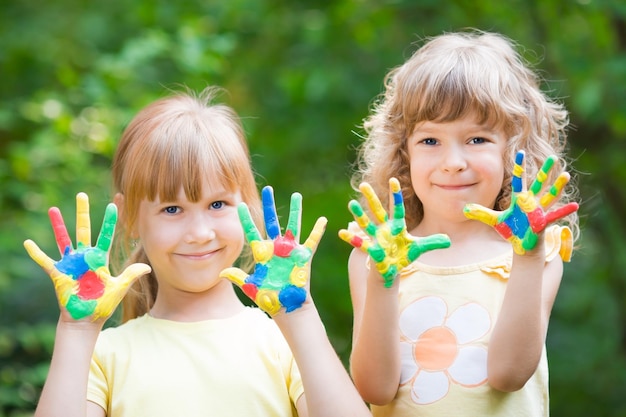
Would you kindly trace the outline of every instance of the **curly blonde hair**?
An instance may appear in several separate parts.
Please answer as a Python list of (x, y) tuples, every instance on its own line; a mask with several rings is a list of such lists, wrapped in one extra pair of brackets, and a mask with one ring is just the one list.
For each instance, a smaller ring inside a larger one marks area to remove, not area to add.
[[(226, 105), (212, 103), (220, 89), (216, 87), (209, 87), (197, 94), (187, 90), (155, 101), (140, 110), (124, 131), (114, 157), (112, 169), (114, 192), (122, 194), (124, 201), (116, 236), (111, 266), (121, 269), (126, 264), (138, 262), (150, 264), (140, 241), (133, 239), (132, 232), (136, 223), (140, 204), (143, 199), (154, 201), (157, 197), (162, 201), (174, 201), (181, 187), (190, 201), (195, 202), (201, 198), (203, 178), (218, 182), (228, 190), (239, 190), (257, 226), (261, 231), (262, 219), (261, 206), (242, 125), (235, 111)], [(133, 286), (122, 302), (123, 322), (147, 313), (156, 299), (158, 284), (153, 272), (140, 278)], [(250, 252), (248, 247), (244, 255), (250, 258)]]
[[(385, 90), (374, 103), (371, 113), (364, 121), (365, 138), (359, 148), (355, 171), (351, 183), (356, 191), (360, 182), (368, 182), (379, 196), (388, 195), (388, 179), (395, 176), (400, 181), (406, 208), (406, 218), (408, 230), (415, 228), (423, 218), (423, 207), (411, 184), (407, 139), (419, 123), (424, 121), (449, 122), (470, 114), (476, 115), (481, 123), (487, 123), (504, 130), (508, 137), (504, 159), (505, 177), (495, 205), (496, 210), (507, 209), (511, 201), (511, 181), (515, 155), (518, 150), (526, 150), (526, 174), (533, 179), (548, 155), (556, 155), (557, 159), (547, 183), (553, 181), (565, 168), (566, 129), (569, 123), (568, 113), (562, 104), (553, 101), (540, 90), (540, 78), (516, 50), (513, 41), (499, 34), (472, 30), (467, 32), (447, 33), (431, 38), (402, 65), (393, 69), (385, 76)], [(562, 205), (572, 200), (576, 191), (571, 181), (563, 191), (557, 205)], [(578, 236), (578, 215), (574, 213), (562, 220), (573, 230), (574, 238)]]

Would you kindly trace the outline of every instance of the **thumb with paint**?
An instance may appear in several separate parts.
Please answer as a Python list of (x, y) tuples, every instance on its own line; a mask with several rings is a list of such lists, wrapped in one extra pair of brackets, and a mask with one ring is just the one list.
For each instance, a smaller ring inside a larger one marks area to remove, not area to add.
[(70, 320), (87, 320), (104, 323), (112, 314), (134, 281), (140, 276), (150, 272), (150, 266), (140, 263), (131, 265), (124, 270), (122, 274), (116, 277), (111, 275), (108, 266), (109, 254), (117, 220), (117, 207), (111, 203), (106, 208), (103, 223), (95, 246), (91, 246), (91, 231), (88, 196), (84, 192), (76, 195), (76, 247), (73, 246), (59, 208), (53, 207), (48, 211), (55, 238), (61, 257), (60, 261), (55, 261), (44, 253), (34, 241), (26, 240), (24, 244), (29, 256), (51, 277), (62, 313), (62, 318)]

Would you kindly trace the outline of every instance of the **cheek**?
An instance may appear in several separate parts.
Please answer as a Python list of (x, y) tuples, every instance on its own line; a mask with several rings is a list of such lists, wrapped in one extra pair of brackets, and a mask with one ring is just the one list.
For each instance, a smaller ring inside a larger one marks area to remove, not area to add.
[(505, 167), (503, 161), (500, 161), (500, 163), (495, 165), (493, 171), (493, 176), (499, 180), (497, 182), (499, 185), (501, 189), (504, 180), (505, 174)]
[(494, 182), (498, 182), (501, 184), (504, 177), (504, 167), (502, 163), (493, 163), (489, 164), (483, 164), (483, 170), (485, 174), (494, 179)]
[(238, 244), (242, 249), (244, 244), (245, 238), (242, 226), (239, 219), (237, 215), (233, 216), (230, 216), (220, 221), (221, 231), (221, 235), (226, 238), (234, 244)]
[(137, 225), (137, 232), (138, 238), (149, 258), (154, 258), (156, 252), (164, 252), (172, 242), (176, 234), (175, 230), (172, 230), (165, 225), (161, 224), (157, 225), (146, 222), (139, 221)]
[(504, 175), (505, 174), (503, 166), (499, 165), (500, 166), (494, 166), (487, 172), (484, 173), (492, 179), (489, 183), (489, 199), (491, 205), (495, 205), (496, 200), (501, 191), (503, 187)]
[(146, 231), (139, 231), (139, 240), (146, 254), (150, 260), (157, 260), (162, 257), (158, 254), (163, 252), (165, 246), (159, 232), (153, 229), (149, 229)]
[(477, 159), (474, 168), (482, 171), (483, 175), (498, 181), (501, 186), (504, 175), (505, 170), (504, 163), (504, 156), (502, 152), (493, 151), (491, 152), (485, 152), (484, 154), (480, 155), (480, 159)]
[(240, 252), (242, 250), (246, 239), (240, 225), (239, 224), (239, 228), (233, 229), (233, 231), (231, 235), (231, 239), (237, 246)]
[(413, 188), (418, 195), (419, 195), (418, 191), (424, 182), (428, 180), (429, 176), (430, 169), (428, 161), (420, 160), (419, 161), (413, 158), (410, 163), (410, 176)]

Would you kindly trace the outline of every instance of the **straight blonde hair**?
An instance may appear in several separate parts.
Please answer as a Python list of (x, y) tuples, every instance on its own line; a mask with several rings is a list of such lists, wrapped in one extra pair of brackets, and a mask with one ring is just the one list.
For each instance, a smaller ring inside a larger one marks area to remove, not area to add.
[[(143, 199), (154, 201), (157, 197), (163, 201), (173, 201), (182, 189), (189, 200), (196, 203), (201, 197), (203, 180), (217, 182), (229, 191), (239, 190), (259, 229), (262, 221), (260, 201), (243, 128), (239, 118), (233, 109), (225, 104), (212, 104), (220, 90), (216, 87), (209, 87), (197, 94), (187, 90), (158, 100), (141, 109), (124, 131), (114, 156), (112, 170), (114, 192), (123, 194), (124, 202), (115, 236), (112, 266), (120, 268), (127, 264), (138, 262), (150, 264), (140, 242), (135, 239), (132, 232), (135, 228), (140, 204)], [(122, 322), (148, 313), (156, 298), (158, 286), (154, 273), (150, 273), (139, 279), (132, 287), (122, 302)], [(248, 260), (250, 251), (246, 247), (243, 259)]]

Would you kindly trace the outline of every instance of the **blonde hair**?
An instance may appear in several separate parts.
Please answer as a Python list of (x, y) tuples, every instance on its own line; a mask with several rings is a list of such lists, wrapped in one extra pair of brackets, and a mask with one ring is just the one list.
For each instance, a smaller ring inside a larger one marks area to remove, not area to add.
[[(214, 87), (208, 87), (197, 95), (188, 90), (155, 101), (139, 111), (124, 131), (114, 157), (112, 170), (114, 191), (123, 195), (124, 203), (116, 233), (113, 265), (121, 268), (124, 261), (128, 264), (137, 262), (150, 263), (140, 243), (133, 239), (132, 233), (136, 224), (140, 202), (145, 199), (153, 202), (157, 197), (163, 201), (174, 201), (182, 187), (189, 201), (196, 202), (201, 198), (203, 180), (217, 181), (229, 191), (239, 190), (257, 225), (261, 224), (262, 218), (259, 198), (243, 128), (237, 114), (229, 107), (223, 104), (211, 104), (221, 89)], [(155, 302), (158, 285), (154, 274), (150, 273), (139, 279), (133, 286), (123, 301), (122, 322), (146, 314)]]
[[(423, 207), (411, 184), (407, 140), (417, 124), (424, 121), (449, 122), (470, 114), (478, 116), (480, 122), (504, 129), (508, 139), (504, 157), (505, 177), (495, 205), (496, 210), (508, 209), (511, 199), (511, 180), (515, 154), (519, 150), (526, 150), (526, 174), (532, 179), (549, 155), (556, 155), (558, 159), (547, 182), (551, 183), (565, 167), (566, 128), (569, 122), (567, 110), (561, 104), (551, 101), (540, 89), (538, 76), (516, 51), (513, 42), (502, 35), (474, 30), (466, 32), (450, 33), (431, 38), (402, 65), (391, 70), (385, 77), (385, 90), (374, 104), (371, 113), (364, 121), (365, 140), (360, 146), (352, 183), (354, 190), (363, 181), (369, 182), (380, 197), (388, 194), (388, 178), (397, 177), (401, 183), (406, 209), (407, 230), (415, 228), (422, 221)], [(575, 212), (563, 221), (574, 231), (574, 237), (578, 237), (578, 220)], [(573, 199), (574, 188), (571, 182), (563, 192), (558, 206)]]

